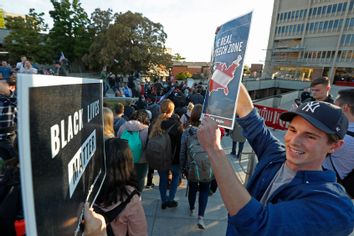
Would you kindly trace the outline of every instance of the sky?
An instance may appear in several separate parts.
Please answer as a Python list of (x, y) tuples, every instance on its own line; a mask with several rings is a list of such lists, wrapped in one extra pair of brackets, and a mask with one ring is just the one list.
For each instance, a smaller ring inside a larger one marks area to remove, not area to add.
[[(186, 61), (195, 62), (209, 62), (216, 27), (230, 20), (247, 13), (253, 10), (253, 16), (249, 40), (246, 53), (245, 64), (249, 65), (253, 63), (258, 64), (264, 64), (268, 42), (270, 26), (273, 8), (273, 0), (105, 0), (101, 1), (93, 0), (81, 0), (80, 3), (90, 17), (92, 12), (97, 8), (104, 10), (110, 8), (115, 12), (123, 12), (129, 11), (141, 13), (154, 22), (162, 24), (167, 35), (166, 47), (171, 48), (173, 54), (177, 53), (186, 58)], [(49, 15), (49, 11), (53, 9), (50, 0), (1, 0), (0, 7), (6, 12), (21, 14), (27, 14), (30, 8), (35, 8), (36, 12), (45, 12), (45, 20), (51, 27), (52, 21)]]

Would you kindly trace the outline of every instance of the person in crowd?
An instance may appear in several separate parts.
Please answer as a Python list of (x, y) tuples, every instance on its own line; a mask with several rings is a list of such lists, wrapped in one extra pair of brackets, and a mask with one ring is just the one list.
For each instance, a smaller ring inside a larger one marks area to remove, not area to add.
[(1, 157), (5, 160), (12, 158), (16, 155), (16, 151), (14, 147), (15, 141), (17, 137), (17, 103), (14, 88), (16, 85), (16, 78), (12, 78), (4, 81), (4, 79), (0, 80), (0, 105), (1, 109), (0, 116), (0, 151)]
[(126, 206), (107, 227), (110, 227), (114, 235), (118, 235), (143, 236), (147, 235), (147, 224), (145, 214), (139, 194), (136, 190), (138, 186), (135, 176), (132, 153), (126, 140), (116, 138), (112, 138), (105, 141), (105, 150), (107, 162), (107, 176), (105, 180), (95, 203), (94, 205), (104, 212), (109, 211), (123, 203), (128, 199), (128, 202)]
[[(193, 215), (195, 207), (196, 197), (198, 191), (199, 191), (198, 208), (198, 226), (201, 230), (206, 228), (204, 221), (204, 215), (206, 207), (207, 207), (209, 190), (211, 181), (204, 182), (200, 181), (197, 182), (189, 179), (187, 174), (188, 184), (189, 188), (188, 189), (188, 199), (189, 205), (190, 215)], [(180, 160), (181, 168), (184, 169), (188, 166), (190, 166), (189, 161), (187, 153), (188, 153), (188, 139), (191, 135), (195, 135), (200, 124), (200, 118), (202, 111), (202, 105), (197, 103), (194, 107), (191, 113), (190, 120), (190, 126), (184, 130), (181, 139)]]
[(124, 113), (124, 105), (121, 103), (117, 103), (114, 107), (115, 114), (114, 121), (114, 133), (117, 134), (119, 129), (126, 121), (127, 120), (123, 117)]
[[(151, 97), (150, 102), (148, 105), (147, 110), (150, 111), (152, 116), (151, 115), (149, 130), (149, 134), (151, 133), (151, 129), (153, 125), (152, 125), (156, 120), (159, 116), (161, 112), (160, 111), (160, 105), (155, 102), (155, 98), (153, 97)], [(148, 173), (147, 176), (147, 182), (145, 187), (148, 189), (150, 189), (154, 187), (155, 186), (153, 182), (154, 171), (155, 171), (154, 169), (149, 167)]]
[(180, 120), (184, 128), (185, 128), (190, 124), (189, 120), (190, 122), (191, 113), (194, 107), (194, 104), (190, 102), (188, 104), (186, 113), (181, 116)]
[(132, 90), (129, 86), (128, 88), (128, 84), (125, 82), (124, 81), (122, 90), (124, 97), (132, 97)]
[(147, 112), (142, 109), (134, 112), (130, 120), (124, 123), (118, 130), (117, 137), (123, 138), (122, 135), (125, 132), (138, 132), (139, 134), (141, 145), (141, 150), (136, 150), (141, 155), (139, 160), (134, 160), (134, 168), (136, 172), (138, 183), (138, 191), (141, 192), (143, 190), (148, 169), (147, 161), (146, 161), (143, 150), (144, 150), (146, 145), (148, 134), (149, 121)]
[(152, 117), (151, 122), (152, 124), (160, 114), (160, 106), (156, 101), (154, 97), (151, 97), (149, 100), (148, 104), (147, 105), (147, 110), (148, 110), (152, 113)]
[(63, 61), (56, 61), (54, 64), (55, 70), (54, 75), (59, 76), (68, 76), (68, 73), (64, 67), (63, 63), (61, 62)]
[(22, 67), (19, 71), (19, 73), (30, 74), (37, 74), (38, 72), (38, 70), (32, 66), (32, 65), (31, 61), (27, 60), (24, 63), (24, 67)]
[(3, 78), (7, 80), (10, 76), (11, 72), (11, 68), (7, 63), (6, 61), (2, 61), (2, 63), (0, 67), (0, 73), (2, 74)]
[[(329, 169), (336, 172), (338, 182), (340, 182), (347, 178), (351, 178), (353, 179), (352, 175), (354, 175), (354, 159), (353, 155), (354, 151), (354, 89), (348, 89), (344, 90), (340, 90), (338, 93), (338, 96), (335, 101), (335, 104), (339, 106), (342, 110), (344, 114), (348, 119), (349, 123), (348, 131), (344, 138), (344, 142), (343, 146), (334, 152), (326, 158), (323, 164), (323, 168)], [(352, 179), (351, 186), (347, 187), (343, 184), (345, 186), (348, 193), (354, 199), (354, 183)]]
[(132, 104), (126, 104), (124, 107), (124, 113), (123, 117), (127, 120), (129, 120), (132, 114), (134, 113), (135, 109)]
[(201, 87), (197, 87), (195, 90), (195, 92), (191, 95), (189, 99), (194, 105), (199, 104), (203, 104), (204, 100), (204, 98), (202, 94), (201, 96), (202, 89)]
[[(235, 121), (233, 130), (231, 131), (230, 132), (230, 136), (232, 139), (232, 150), (230, 154), (231, 155), (236, 157), (236, 159), (240, 159), (241, 157), (244, 146), (244, 144), (246, 140), (244, 136), (243, 137), (243, 132), (242, 127), (237, 123), (239, 122)], [(236, 156), (236, 147), (236, 146), (238, 142), (238, 151)]]
[(165, 99), (161, 102), (160, 107), (161, 113), (153, 124), (149, 136), (150, 138), (155, 136), (168, 129), (173, 126), (170, 130), (169, 134), (171, 139), (171, 142), (173, 153), (171, 170), (172, 172), (172, 178), (171, 185), (169, 191), (169, 195), (167, 198), (168, 176), (168, 170), (164, 170), (158, 171), (160, 178), (159, 189), (162, 203), (161, 206), (162, 209), (166, 209), (166, 207), (170, 207), (170, 208), (178, 206), (178, 202), (174, 200), (180, 178), (180, 172), (179, 159), (180, 147), (181, 135), (183, 131), (182, 126), (179, 120), (179, 117), (173, 114), (174, 112), (174, 104), (170, 99)]
[(113, 114), (112, 110), (111, 109), (107, 107), (103, 107), (103, 120), (104, 126), (103, 128), (104, 140), (115, 137), (113, 122), (114, 121)]
[(136, 109), (146, 109), (147, 107), (147, 105), (144, 95), (140, 95), (138, 99), (138, 101), (136, 101), (135, 105)]
[(328, 77), (321, 77), (316, 79), (315, 79), (312, 81), (310, 86), (311, 92), (312, 97), (305, 99), (304, 102), (313, 101), (322, 101), (334, 104), (334, 100), (330, 94), (330, 88), (331, 90), (330, 81)]
[(241, 183), (225, 155), (220, 142), (220, 134), (216, 122), (207, 117), (204, 118), (198, 131), (198, 140), (208, 153), (215, 176), (218, 182), (222, 198), (229, 215), (226, 235), (348, 235), (353, 231), (354, 223), (354, 209), (353, 202), (349, 199), (342, 186), (337, 183), (334, 172), (322, 169), (322, 164), (327, 155), (334, 152), (343, 145), (343, 141), (348, 125), (348, 121), (340, 108), (329, 103), (314, 101), (302, 104), (296, 111), (283, 113), (279, 118), (290, 123), (284, 138), (285, 146), (276, 139), (266, 127), (263, 120), (255, 110), (251, 99), (245, 87), (241, 83), (236, 113), (240, 116), (237, 120), (243, 129), (245, 136), (258, 157), (259, 162), (246, 188)]
[(27, 61), (27, 57), (23, 55), (22, 57), (21, 55), (21, 61), (16, 64), (16, 71), (18, 72), (22, 70), (25, 66), (25, 62)]

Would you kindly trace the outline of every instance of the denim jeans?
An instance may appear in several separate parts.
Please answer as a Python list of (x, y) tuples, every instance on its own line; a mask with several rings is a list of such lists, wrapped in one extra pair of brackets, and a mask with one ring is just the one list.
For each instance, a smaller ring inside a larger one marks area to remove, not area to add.
[[(241, 154), (243, 150), (244, 144), (246, 142), (239, 142), (237, 156), (239, 157)], [(236, 143), (238, 143), (233, 141), (232, 144), (232, 153), (235, 153), (236, 155)]]
[(195, 207), (196, 195), (198, 190), (199, 190), (199, 194), (198, 203), (199, 204), (198, 211), (198, 216), (204, 216), (205, 211), (208, 201), (208, 195), (210, 186), (210, 182), (198, 182), (188, 181), (189, 188), (188, 197), (189, 205), (191, 210), (193, 210)]
[(178, 184), (179, 182), (181, 170), (179, 165), (172, 165), (170, 169), (171, 169), (172, 173), (172, 181), (170, 187), (169, 194), (168, 198), (167, 195), (168, 175), (168, 170), (162, 171), (158, 171), (158, 172), (160, 179), (159, 187), (160, 195), (162, 203), (164, 203), (168, 201), (172, 201), (174, 200), (177, 189)]

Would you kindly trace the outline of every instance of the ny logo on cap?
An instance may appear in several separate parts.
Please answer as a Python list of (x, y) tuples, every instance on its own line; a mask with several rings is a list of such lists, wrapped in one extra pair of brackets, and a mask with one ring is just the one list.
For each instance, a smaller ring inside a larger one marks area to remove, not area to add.
[(317, 108), (320, 107), (320, 103), (315, 101), (313, 101), (308, 103), (301, 109), (306, 112), (312, 111), (310, 112), (314, 113)]

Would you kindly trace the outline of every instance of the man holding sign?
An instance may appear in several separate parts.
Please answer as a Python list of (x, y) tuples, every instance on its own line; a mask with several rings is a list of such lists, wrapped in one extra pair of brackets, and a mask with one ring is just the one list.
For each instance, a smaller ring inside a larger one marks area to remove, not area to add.
[(283, 113), (280, 118), (285, 121), (290, 121), (288, 130), (284, 137), (285, 147), (277, 140), (265, 126), (263, 120), (256, 111), (245, 87), (241, 84), (236, 112), (239, 116), (237, 120), (244, 130), (244, 134), (258, 157), (259, 162), (253, 175), (245, 188), (236, 175), (225, 154), (220, 142), (220, 133), (217, 123), (207, 116), (203, 121), (198, 131), (198, 138), (200, 143), (208, 153), (214, 173), (219, 186), (222, 197), (229, 214), (227, 235), (348, 235), (353, 231), (354, 221), (354, 206), (342, 187), (336, 183), (335, 174), (331, 171), (323, 171), (321, 166), (326, 156), (341, 147), (348, 125), (348, 121), (339, 107), (323, 102), (314, 101), (301, 105), (296, 111)]

